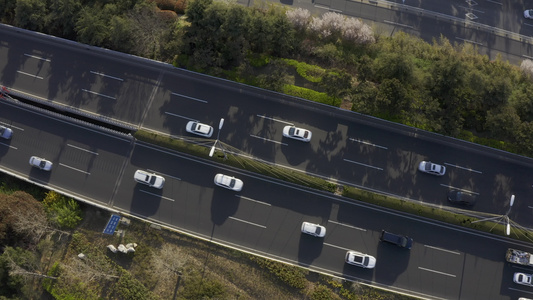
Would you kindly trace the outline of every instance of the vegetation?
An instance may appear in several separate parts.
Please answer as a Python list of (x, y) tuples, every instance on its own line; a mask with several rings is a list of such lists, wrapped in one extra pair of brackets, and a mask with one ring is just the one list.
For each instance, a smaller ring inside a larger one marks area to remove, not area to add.
[[(533, 62), (525, 60), (519, 68), (499, 59), (492, 61), (481, 55), (470, 44), (453, 44), (441, 37), (430, 44), (400, 32), (390, 37), (379, 36), (359, 20), (332, 13), (317, 17), (303, 9), (289, 10), (274, 6), (247, 8), (235, 4), (210, 0), (174, 1), (119, 0), (112, 3), (99, 0), (0, 0), (0, 17), (2, 22), (92, 45), (104, 47), (170, 63), (180, 67), (226, 78), (331, 105), (344, 107), (359, 112), (524, 155), (533, 155), (533, 86)], [(192, 298), (291, 298), (304, 293), (312, 299), (398, 299), (345, 282), (339, 282), (320, 276), (310, 284), (307, 271), (245, 255), (168, 232), (157, 232), (142, 223), (135, 223), (127, 238), (141, 244), (134, 255), (110, 254), (104, 247), (110, 242), (89, 224), (105, 222), (105, 217), (93, 216), (80, 226), (84, 214), (74, 200), (19, 183), (27, 193), (9, 184), (13, 179), (6, 179), (0, 188), (0, 241), (3, 253), (0, 257), (0, 297), (38, 298), (39, 285), (54, 297), (64, 299), (98, 299), (106, 295), (122, 299), (169, 299), (177, 293)], [(344, 186), (343, 194), (348, 197), (456, 224), (499, 233), (503, 233), (503, 227), (480, 223), (471, 224), (472, 218)], [(230, 156), (225, 163), (324, 190), (335, 191), (337, 187), (322, 180)], [(146, 132), (138, 132), (137, 137), (157, 144), (206, 157), (207, 150)], [(271, 282), (260, 275), (263, 268), (272, 274)], [(519, 231), (516, 237), (530, 241), (529, 233)], [(80, 251), (87, 255), (88, 261), (78, 260)], [(130, 242), (113, 238), (113, 242)], [(208, 261), (197, 258), (211, 256)], [(224, 155), (216, 158), (224, 162)]]

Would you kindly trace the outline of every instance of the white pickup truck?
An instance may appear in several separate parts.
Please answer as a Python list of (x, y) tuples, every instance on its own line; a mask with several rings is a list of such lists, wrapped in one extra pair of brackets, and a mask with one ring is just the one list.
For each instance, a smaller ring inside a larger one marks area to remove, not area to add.
[(506, 255), (506, 259), (508, 262), (527, 266), (532, 266), (533, 268), (533, 256), (528, 252), (509, 248), (507, 251)]

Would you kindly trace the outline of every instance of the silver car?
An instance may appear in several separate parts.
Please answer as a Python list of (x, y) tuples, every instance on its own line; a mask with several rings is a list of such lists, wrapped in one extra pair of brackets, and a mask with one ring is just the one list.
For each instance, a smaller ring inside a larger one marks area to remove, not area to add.
[(232, 190), (237, 191), (241, 191), (243, 187), (243, 181), (234, 177), (222, 174), (217, 174), (214, 178), (214, 183), (219, 186), (222, 187)]
[(163, 188), (164, 182), (165, 184), (165, 180), (162, 176), (156, 175), (157, 174), (141, 170), (137, 170), (134, 175), (134, 180), (137, 182), (159, 189)]
[(53, 164), (53, 163), (43, 158), (38, 157), (36, 156), (32, 156), (29, 161), (29, 163), (32, 167), (36, 167), (42, 170), (47, 171), (51, 171)]
[(326, 233), (326, 229), (325, 227), (318, 224), (315, 224), (307, 222), (303, 222), (301, 228), (301, 232), (307, 234), (317, 237), (324, 237)]
[(194, 121), (189, 121), (186, 126), (186, 130), (187, 132), (202, 136), (208, 138), (212, 136), (213, 131), (213, 127), (212, 127), (208, 125), (204, 124)]
[(522, 273), (520, 272), (516, 272), (513, 277), (513, 280), (515, 283), (533, 287), (533, 275), (529, 274)]
[(0, 125), (0, 137), (4, 138), (5, 139), (11, 139), (12, 135), (12, 131), (11, 129)]
[(349, 250), (346, 254), (345, 259), (346, 263), (360, 267), (365, 268), (371, 269), (375, 267), (376, 261), (376, 259), (372, 256), (355, 251), (351, 250)]
[(284, 137), (286, 137), (298, 140), (305, 142), (309, 142), (311, 139), (312, 135), (311, 131), (293, 126), (285, 126), (283, 129), (282, 133)]
[(429, 161), (424, 161), (420, 162), (419, 167), (418, 166), (419, 171), (430, 174), (439, 176), (443, 176), (444, 175), (446, 171), (446, 167), (442, 165), (436, 164)]

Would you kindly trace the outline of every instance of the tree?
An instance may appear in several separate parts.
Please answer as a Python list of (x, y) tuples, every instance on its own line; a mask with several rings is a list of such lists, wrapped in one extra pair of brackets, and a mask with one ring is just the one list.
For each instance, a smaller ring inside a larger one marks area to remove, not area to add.
[(210, 7), (212, 5), (213, 1), (214, 0), (192, 0), (194, 1), (190, 1), (185, 12), (186, 18), (187, 16), (187, 21), (191, 23), (192, 26), (197, 26), (200, 21), (204, 20), (204, 16), (206, 9)]
[(352, 87), (352, 77), (347, 73), (341, 70), (332, 70), (326, 73), (326, 75), (322, 77), (322, 80), (320, 84), (326, 93), (335, 98), (338, 99), (342, 97), (350, 91)]
[(50, 12), (46, 16), (45, 22), (48, 33), (70, 39), (75, 39), (75, 25), (80, 11), (82, 6), (80, 0), (50, 0)]
[(8, 24), (12, 24), (13, 20), (14, 22), (16, 5), (17, 0), (0, 0), (0, 22)]
[(19, 27), (35, 31), (42, 31), (45, 25), (45, 21), (47, 13), (46, 5), (44, 1), (36, 0), (16, 0), (15, 17), (15, 25)]
[(75, 28), (77, 35), (77, 40), (82, 43), (97, 46), (102, 46), (109, 37), (109, 33), (108, 29), (107, 24), (101, 13), (100, 9), (95, 8), (86, 6), (80, 12), (78, 20), (76, 22)]
[(82, 219), (82, 212), (78, 204), (74, 199), (66, 197), (53, 191), (47, 193), (43, 203), (50, 220), (54, 223), (61, 227), (69, 228), (73, 228), (77, 226)]

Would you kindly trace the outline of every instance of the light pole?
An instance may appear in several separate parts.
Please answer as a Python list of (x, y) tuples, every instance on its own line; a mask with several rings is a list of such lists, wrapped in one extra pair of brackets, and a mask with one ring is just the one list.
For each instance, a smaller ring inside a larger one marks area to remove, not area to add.
[[(505, 215), (500, 216), (482, 219), (475, 221), (471, 222), (472, 224), (475, 223), (483, 221), (487, 221), (499, 219), (505, 219), (506, 223), (506, 235), (510, 235), (510, 221), (508, 215), (510, 212), (514, 203), (515, 197), (515, 195), (512, 195), (510, 201), (510, 206), (508, 210)], [(492, 230), (496, 224), (490, 229)]]
[(224, 120), (225, 119), (221, 118), (219, 124), (219, 130), (217, 134), (217, 137), (214, 144), (211, 148), (209, 155), (209, 157), (212, 157), (214, 153), (216, 145), (216, 144), (219, 140), (219, 138), (220, 132), (224, 124)]

